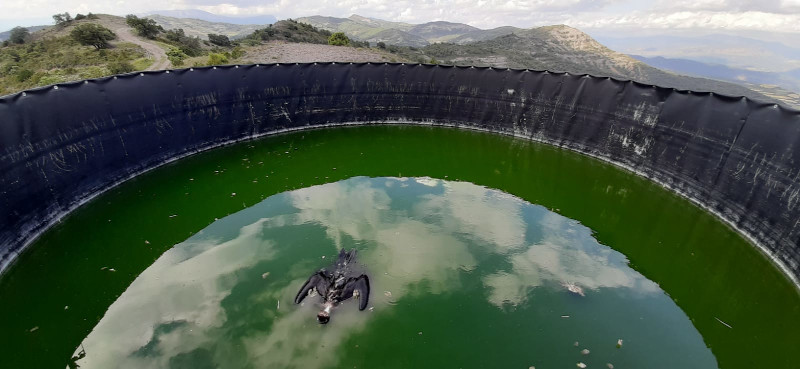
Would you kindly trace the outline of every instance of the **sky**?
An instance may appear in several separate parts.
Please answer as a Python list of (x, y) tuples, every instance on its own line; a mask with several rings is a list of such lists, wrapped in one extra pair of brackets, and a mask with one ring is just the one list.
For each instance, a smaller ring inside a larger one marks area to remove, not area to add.
[(507, 25), (525, 28), (555, 24), (565, 24), (581, 29), (606, 29), (622, 31), (699, 29), (716, 30), (800, 33), (800, 0), (652, 0), (456, 0), (226, 0), (118, 0), (0, 0), (0, 31), (18, 25), (28, 26), (52, 23), (51, 14), (67, 11), (72, 14), (89, 12), (120, 15), (143, 13), (156, 10), (199, 9), (218, 14), (234, 16), (271, 15), (281, 19), (315, 15), (345, 17), (355, 14), (387, 20), (418, 23), (440, 20), (465, 23), (481, 28), (490, 28)]

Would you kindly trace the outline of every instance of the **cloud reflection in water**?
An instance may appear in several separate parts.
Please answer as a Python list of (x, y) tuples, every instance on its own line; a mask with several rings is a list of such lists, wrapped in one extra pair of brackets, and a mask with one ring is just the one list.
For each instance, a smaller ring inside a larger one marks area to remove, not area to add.
[[(625, 288), (638, 293), (658, 293), (661, 289), (628, 267), (624, 256), (595, 242), (588, 227), (504, 193), (468, 183), (422, 178), (356, 178), (276, 195), (246, 210), (248, 215), (223, 219), (181, 244), (175, 245), (139, 276), (109, 310), (84, 342), (88, 355), (78, 363), (85, 368), (165, 368), (200, 362), (215, 363), (227, 368), (246, 367), (315, 368), (328, 367), (339, 362), (337, 347), (353, 334), (367, 329), (374, 316), (392, 313), (392, 304), (412, 294), (441, 294), (460, 290), (463, 273), (480, 273), (487, 302), (501, 308), (525, 304), (530, 290), (542, 286), (560, 287), (562, 282), (574, 282), (591, 291), (602, 288)], [(352, 302), (338, 309), (329, 325), (320, 327), (315, 320), (316, 299), (309, 299), (300, 307), (291, 304), (295, 294), (309, 274), (328, 263), (310, 245), (322, 246), (324, 254), (333, 256), (339, 247), (359, 247), (359, 261), (369, 269), (372, 282), (371, 311), (358, 312)], [(308, 234), (309, 251), (292, 257), (276, 235), (300, 231)], [(501, 255), (508, 262), (490, 270), (480, 270), (478, 260), (487, 255)], [(259, 281), (263, 269), (288, 264), (292, 264), (284, 275), (271, 274), (265, 281)], [(239, 229), (239, 235), (227, 241), (215, 236), (215, 228)], [(323, 236), (315, 239), (310, 229), (318, 229)], [(414, 287), (424, 283), (425, 289)]]

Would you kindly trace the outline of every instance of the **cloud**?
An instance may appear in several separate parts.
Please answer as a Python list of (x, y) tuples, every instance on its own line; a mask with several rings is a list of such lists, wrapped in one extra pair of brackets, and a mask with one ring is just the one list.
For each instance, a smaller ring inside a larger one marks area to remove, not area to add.
[(493, 273), (484, 278), (484, 284), (491, 289), (489, 302), (501, 308), (520, 305), (524, 303), (531, 289), (547, 284), (560, 289), (564, 283), (574, 283), (586, 290), (596, 290), (602, 288), (624, 288), (637, 293), (660, 293), (660, 289), (656, 284), (627, 266), (627, 260), (623, 254), (601, 245), (591, 235), (591, 230), (574, 221), (553, 213), (547, 213), (541, 223), (541, 239), (522, 252), (513, 253), (510, 257), (512, 266), (510, 270)]
[(645, 0), (535, 0), (531, 1), (511, 0), (425, 0), (418, 1), (404, 0), (391, 1), (387, 0), (230, 0), (221, 2), (212, 0), (151, 0), (106, 2), (81, 0), (5, 0), (0, 3), (0, 25), (12, 26), (23, 23), (50, 23), (50, 15), (61, 12), (82, 13), (90, 12), (122, 15), (156, 10), (199, 9), (223, 15), (240, 16), (267, 14), (283, 19), (319, 15), (347, 17), (353, 14), (393, 21), (420, 23), (440, 20), (465, 23), (481, 28), (491, 28), (508, 25), (526, 28), (554, 24), (568, 24), (580, 28), (599, 27), (653, 29), (687, 28), (724, 29), (800, 32), (800, 0), (766, 0), (757, 2), (746, 0), (663, 0), (652, 3)]
[[(422, 293), (436, 295), (461, 290), (463, 276), (474, 273), (486, 288), (471, 292), (501, 309), (524, 304), (532, 289), (547, 286), (561, 290), (561, 282), (576, 282), (588, 291), (604, 288), (623, 288), (637, 293), (660, 292), (658, 287), (628, 267), (624, 256), (594, 241), (590, 230), (576, 222), (496, 190), (463, 182), (451, 182), (428, 178), (358, 178), (306, 188), (271, 197), (260, 204), (215, 223), (188, 240), (169, 249), (128, 287), (82, 343), (89, 355), (78, 363), (84, 368), (147, 368), (169, 367), (178, 362), (197, 361), (223, 363), (225, 367), (280, 367), (317, 368), (335, 365), (340, 360), (338, 346), (368, 327), (374, 317), (395, 312), (391, 306)], [(338, 248), (361, 244), (358, 259), (368, 269), (372, 288), (368, 311), (358, 311), (353, 300), (336, 310), (331, 324), (320, 326), (314, 318), (319, 299), (307, 298), (300, 307), (292, 305), (295, 293), (320, 262), (319, 256), (278, 245), (287, 234), (289, 239), (305, 236), (332, 256)], [(500, 256), (507, 262), (478, 266), (479, 257)], [(261, 279), (262, 269), (278, 268), (277, 264), (292, 266)], [(324, 232), (323, 240), (304, 235), (311, 230)], [(236, 236), (226, 233), (238, 229)]]
[(704, 10), (696, 11), (680, 11), (665, 13), (647, 13), (639, 12), (623, 16), (615, 16), (591, 19), (585, 18), (576, 18), (564, 22), (570, 25), (579, 28), (641, 28), (670, 30), (671, 29), (706, 29), (751, 30), (789, 32), (800, 32), (800, 13), (783, 14), (758, 11), (732, 12), (720, 12)]

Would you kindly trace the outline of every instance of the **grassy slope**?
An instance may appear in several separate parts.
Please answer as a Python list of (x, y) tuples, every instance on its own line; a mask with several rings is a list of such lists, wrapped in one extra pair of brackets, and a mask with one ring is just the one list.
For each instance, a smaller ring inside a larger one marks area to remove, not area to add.
[(22, 45), (16, 45), (0, 48), (0, 95), (9, 94), (20, 90), (62, 82), (106, 76), (111, 74), (110, 64), (118, 62), (128, 62), (141, 69), (145, 68), (153, 61), (146, 58), (146, 52), (135, 44), (112, 41), (112, 48), (105, 50), (97, 50), (90, 46), (82, 46), (68, 36), (70, 30), (77, 24), (90, 22), (99, 23), (109, 28), (113, 27), (118, 22), (107, 22), (104, 18), (94, 21), (78, 21), (66, 27), (61, 28), (53, 27), (34, 33), (31, 41)]

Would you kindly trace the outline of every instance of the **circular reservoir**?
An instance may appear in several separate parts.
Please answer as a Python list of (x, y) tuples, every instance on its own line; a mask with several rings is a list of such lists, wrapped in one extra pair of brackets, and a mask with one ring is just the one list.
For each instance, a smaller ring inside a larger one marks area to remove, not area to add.
[[(574, 367), (581, 362), (591, 368), (615, 367), (680, 368), (790, 367), (800, 322), (800, 295), (787, 279), (739, 235), (687, 201), (642, 178), (591, 158), (532, 142), (484, 133), (428, 127), (375, 126), (308, 131), (275, 136), (205, 153), (159, 168), (113, 189), (82, 208), (41, 237), (0, 280), (0, 346), (6, 363), (13, 367), (63, 367), (74, 363), (86, 368), (395, 367)], [(372, 281), (369, 309), (360, 312), (352, 300), (336, 308), (328, 325), (316, 324), (319, 297), (308, 298), (301, 306), (292, 304), (294, 296), (309, 275), (332, 262), (340, 248), (355, 248)]]

